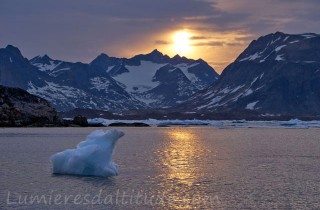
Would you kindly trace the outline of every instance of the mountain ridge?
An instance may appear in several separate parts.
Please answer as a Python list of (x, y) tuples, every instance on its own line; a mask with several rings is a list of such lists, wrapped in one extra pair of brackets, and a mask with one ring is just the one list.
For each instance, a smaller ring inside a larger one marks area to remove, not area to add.
[[(175, 106), (177, 103), (186, 99), (191, 95), (211, 85), (219, 75), (203, 60), (196, 60), (184, 58), (179, 56), (174, 59), (155, 50), (147, 54), (136, 55), (131, 58), (118, 58), (102, 53), (89, 63), (76, 62), (76, 63), (53, 59), (46, 54), (42, 56), (37, 56), (29, 60), (23, 57), (19, 49), (8, 44), (8, 49), (4, 48), (0, 50), (0, 55), (3, 54), (3, 60), (8, 60), (7, 56), (13, 53), (24, 66), (16, 64), (11, 67), (6, 63), (0, 63), (0, 83), (9, 86), (22, 88), (35, 95), (41, 96), (51, 102), (58, 111), (66, 111), (75, 108), (90, 108), (116, 112), (134, 109), (164, 108)], [(157, 71), (163, 71), (163, 66), (167, 66), (167, 70), (163, 76), (166, 76), (160, 80), (156, 76)], [(22, 76), (22, 79), (14, 78), (13, 74)], [(179, 82), (179, 78), (184, 78), (184, 82)], [(199, 62), (200, 66), (196, 67), (195, 62)], [(179, 72), (179, 76), (170, 72)]]
[(299, 115), (319, 115), (320, 113), (320, 43), (320, 35), (310, 33), (293, 35), (277, 32), (259, 38), (251, 42), (247, 48), (242, 52), (234, 62), (227, 66), (214, 85), (198, 95), (186, 101), (181, 107), (187, 110), (192, 110), (202, 112), (217, 112), (221, 111), (234, 112), (238, 112), (255, 111), (261, 115), (269, 114), (270, 115), (286, 114)]

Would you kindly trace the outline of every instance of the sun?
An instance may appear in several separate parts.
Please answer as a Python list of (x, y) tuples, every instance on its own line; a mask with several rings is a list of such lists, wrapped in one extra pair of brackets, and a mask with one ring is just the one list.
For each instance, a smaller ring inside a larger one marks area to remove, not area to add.
[(189, 53), (191, 49), (190, 40), (191, 34), (185, 31), (178, 31), (180, 32), (176, 32), (173, 36), (173, 49), (175, 53), (181, 55), (185, 55)]

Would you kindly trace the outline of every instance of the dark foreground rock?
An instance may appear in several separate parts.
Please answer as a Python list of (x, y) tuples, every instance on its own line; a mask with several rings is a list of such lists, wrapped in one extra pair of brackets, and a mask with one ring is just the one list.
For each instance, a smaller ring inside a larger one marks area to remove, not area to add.
[(56, 126), (60, 123), (57, 113), (47, 100), (38, 97), (30, 94), (24, 90), (17, 88), (13, 88), (2, 86), (0, 84), (0, 126), (13, 126), (11, 127), (20, 126)]
[(63, 125), (65, 127), (106, 127), (103, 124), (99, 123), (94, 124), (92, 123), (89, 124), (87, 118), (81, 115), (77, 115), (79, 116), (75, 116), (72, 120), (63, 120), (62, 126)]
[(78, 116), (74, 117), (74, 118), (72, 122), (77, 125), (84, 127), (88, 126), (89, 125), (86, 117), (81, 116)]

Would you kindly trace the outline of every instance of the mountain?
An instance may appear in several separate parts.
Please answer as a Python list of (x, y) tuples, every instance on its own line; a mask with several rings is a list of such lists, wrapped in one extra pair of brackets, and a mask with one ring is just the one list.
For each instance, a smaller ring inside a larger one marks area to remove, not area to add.
[(38, 68), (38, 71), (45, 72), (49, 77), (49, 79), (45, 80), (45, 85), (39, 86), (34, 84), (32, 80), (29, 83), (27, 91), (33, 94), (41, 96), (49, 101), (60, 111), (64, 111), (79, 107), (82, 108), (86, 108), (117, 111), (119, 110), (136, 109), (144, 107), (144, 104), (127, 93), (121, 85), (107, 74), (103, 69), (98, 66), (91, 65), (78, 62), (74, 63), (51, 59), (48, 55), (43, 56), (38, 56), (30, 60), (30, 63), (34, 66)]
[(14, 126), (35, 125), (42, 126), (46, 124), (53, 124), (57, 123), (58, 119), (56, 112), (47, 101), (39, 97), (30, 94), (26, 91), (18, 88), (13, 88), (2, 86), (0, 84), (0, 126)]
[(126, 91), (139, 100), (145, 103), (150, 108), (159, 108), (172, 107), (187, 99), (194, 94), (212, 85), (219, 76), (206, 62), (200, 59), (198, 60), (188, 59), (177, 55), (172, 58), (163, 54), (157, 50), (155, 50), (148, 54), (141, 54), (128, 59), (123, 58), (121, 59), (110, 57), (104, 54), (102, 54), (92, 61), (90, 65), (98, 66), (104, 69), (110, 76), (121, 84), (122, 84)]
[(0, 84), (11, 87), (18, 87), (23, 89), (27, 89), (29, 81), (33, 81), (33, 83), (39, 85), (39, 86), (44, 85), (43, 79), (47, 79), (47, 75), (39, 72), (37, 68), (30, 64), (30, 63), (27, 59), (23, 57), (19, 49), (11, 45), (9, 45), (5, 48), (0, 49)]
[(251, 42), (247, 49), (242, 52), (239, 57), (224, 70), (219, 79), (213, 86), (193, 97), (183, 104), (180, 108), (202, 112), (253, 112), (265, 116), (281, 115), (304, 116), (304, 115), (311, 116), (320, 115), (320, 35), (308, 33), (304, 34), (292, 35), (279, 32), (267, 35)]
[(18, 48), (8, 45), (6, 48), (0, 49), (0, 84), (12, 87), (18, 87), (28, 91), (30, 93), (41, 97), (51, 102), (58, 111), (67, 111), (75, 108), (92, 109), (96, 109), (114, 112), (120, 112), (128, 110), (143, 109), (154, 109), (172, 107), (187, 99), (194, 94), (212, 85), (219, 75), (204, 61), (188, 59), (184, 57), (176, 56), (172, 58), (156, 50), (148, 54), (135, 56), (131, 58), (120, 58), (110, 57), (105, 54), (101, 54), (89, 64), (79, 62), (75, 63), (52, 59), (47, 55), (34, 57), (30, 60), (24, 58)]

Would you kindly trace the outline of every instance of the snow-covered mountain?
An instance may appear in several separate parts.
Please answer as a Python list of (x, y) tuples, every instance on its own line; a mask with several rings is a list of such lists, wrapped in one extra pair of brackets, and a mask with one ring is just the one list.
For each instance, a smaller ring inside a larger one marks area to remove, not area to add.
[(35, 95), (37, 95), (50, 101), (57, 110), (64, 111), (76, 108), (88, 108), (118, 112), (127, 110), (171, 107), (188, 98), (195, 93), (208, 87), (217, 79), (218, 75), (207, 63), (202, 60), (193, 60), (178, 56), (171, 58), (163, 54), (156, 50), (146, 55), (138, 55), (130, 59), (110, 57), (104, 54), (100, 55), (89, 64), (81, 63), (80, 62), (74, 63), (51, 59), (48, 55), (34, 57), (29, 61), (21, 55), (19, 49), (9, 45), (6, 48), (0, 49), (0, 84), (13, 87), (20, 87)]
[(151, 108), (157, 108), (172, 107), (185, 100), (194, 94), (212, 85), (218, 77), (218, 74), (207, 63), (200, 59), (198, 60), (187, 59), (178, 55), (172, 58), (168, 57), (157, 50), (155, 50), (150, 53), (145, 55), (137, 55), (130, 59), (123, 59), (113, 58), (106, 55), (102, 54), (92, 61), (90, 65), (98, 66), (104, 69), (110, 76), (121, 84), (122, 84), (125, 90), (141, 101), (145, 103)]
[(236, 60), (225, 69), (216, 83), (208, 89), (192, 98), (182, 105), (187, 110), (192, 110), (200, 112), (217, 112), (221, 111), (228, 112), (250, 111), (260, 113), (266, 115), (286, 114), (295, 115), (320, 115), (320, 35), (314, 34), (307, 34), (291, 35), (278, 32), (276, 33), (267, 35), (253, 41)]
[(63, 111), (75, 108), (86, 108), (117, 111), (121, 110), (136, 109), (143, 108), (144, 104), (128, 94), (120, 84), (112, 78), (100, 67), (82, 63), (73, 63), (56, 60), (51, 59), (48, 55), (43, 56), (38, 56), (30, 60), (31, 64), (37, 67), (39, 71), (44, 72), (51, 77), (49, 80), (45, 80), (46, 85), (38, 86), (31, 81), (29, 82), (27, 91), (33, 94), (41, 96), (51, 102), (58, 110)]

